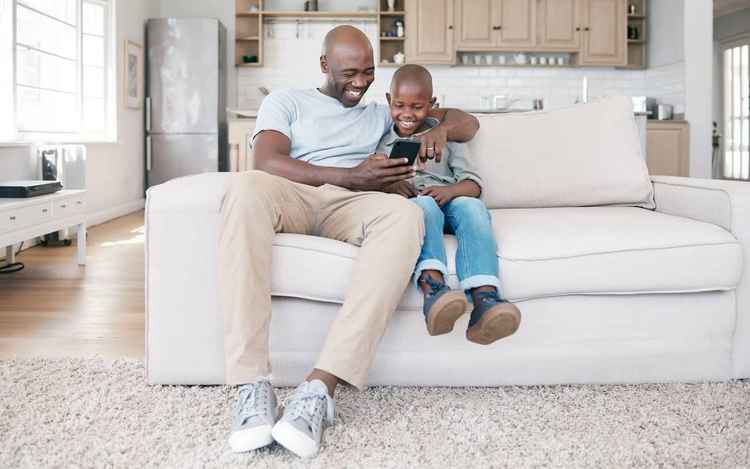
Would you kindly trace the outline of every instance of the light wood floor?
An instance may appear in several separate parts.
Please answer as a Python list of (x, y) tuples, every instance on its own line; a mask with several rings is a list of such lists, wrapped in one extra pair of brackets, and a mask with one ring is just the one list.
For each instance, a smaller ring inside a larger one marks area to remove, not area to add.
[(79, 357), (100, 356), (108, 359), (124, 357), (143, 359), (144, 353), (144, 276), (143, 212), (138, 212), (89, 229), (87, 241), (87, 266), (81, 267), (76, 264), (75, 243), (69, 247), (35, 247), (22, 252), (16, 260), (25, 264), (25, 269), (15, 274), (0, 275), (0, 359), (31, 357)]

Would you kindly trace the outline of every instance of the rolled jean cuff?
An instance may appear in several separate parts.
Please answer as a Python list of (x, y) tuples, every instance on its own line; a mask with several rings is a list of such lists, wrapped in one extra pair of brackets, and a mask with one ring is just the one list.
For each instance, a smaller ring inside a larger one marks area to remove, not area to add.
[(418, 263), (415, 269), (413, 278), (414, 284), (419, 289), (418, 281), (420, 277), (422, 272), (426, 270), (435, 270), (441, 272), (446, 283), (447, 281), (448, 274), (446, 265), (438, 260), (434, 259), (427, 259)]
[(460, 282), (460, 286), (463, 290), (467, 291), (471, 289), (480, 287), (485, 286), (492, 286), (496, 288), (500, 293), (500, 285), (499, 278), (493, 275), (475, 275), (465, 279)]

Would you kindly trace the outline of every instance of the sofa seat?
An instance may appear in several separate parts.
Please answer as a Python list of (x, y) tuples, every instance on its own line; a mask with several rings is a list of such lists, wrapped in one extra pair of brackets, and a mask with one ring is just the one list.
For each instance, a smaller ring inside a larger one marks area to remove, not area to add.
[[(490, 210), (497, 239), (501, 282), (504, 296), (515, 301), (561, 295), (589, 294), (675, 293), (730, 290), (738, 285), (742, 268), (741, 246), (729, 232), (715, 225), (633, 207), (589, 207), (585, 208), (521, 209)], [(353, 262), (359, 248), (333, 240), (294, 234), (278, 234), (274, 243), (272, 289), (273, 295), (341, 303), (350, 281)], [(455, 263), (456, 238), (446, 234), (450, 285), (457, 286)], [(420, 309), (422, 303), (416, 289), (408, 288), (399, 309), (406, 310)]]

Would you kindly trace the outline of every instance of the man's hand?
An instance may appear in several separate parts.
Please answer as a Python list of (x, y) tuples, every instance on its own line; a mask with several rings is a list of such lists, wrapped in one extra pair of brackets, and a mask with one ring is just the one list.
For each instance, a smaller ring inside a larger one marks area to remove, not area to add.
[(418, 192), (415, 187), (413, 183), (409, 180), (404, 180), (389, 185), (383, 188), (383, 192), (391, 193), (400, 195), (406, 198), (412, 198), (417, 196)]
[(422, 134), (415, 138), (421, 142), (419, 154), (419, 160), (424, 161), (434, 158), (436, 162), (440, 162), (443, 154), (443, 150), (448, 140), (448, 130), (441, 124)]
[(452, 186), (431, 186), (424, 189), (419, 195), (425, 196), (429, 196), (433, 198), (441, 208), (448, 203), (457, 196)]
[(347, 187), (353, 190), (365, 191), (369, 190), (378, 191), (382, 191), (387, 186), (393, 183), (406, 180), (415, 176), (416, 172), (413, 166), (408, 165), (408, 159), (404, 158), (394, 159), (390, 159), (384, 155), (380, 154), (370, 155), (369, 158), (350, 170)]

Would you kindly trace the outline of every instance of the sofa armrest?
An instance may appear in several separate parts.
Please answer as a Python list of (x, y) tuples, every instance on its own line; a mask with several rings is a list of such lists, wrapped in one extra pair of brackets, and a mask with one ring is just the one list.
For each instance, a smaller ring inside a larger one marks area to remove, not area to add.
[(750, 183), (737, 181), (715, 180), (665, 176), (651, 176), (655, 197), (656, 211), (710, 223), (723, 227), (730, 232), (741, 242), (744, 259), (742, 277), (736, 291), (737, 316), (732, 356), (735, 378), (750, 378)]
[(222, 172), (205, 173), (173, 179), (162, 184), (149, 188), (147, 192), (147, 212), (155, 213), (167, 211), (174, 212), (185, 212), (198, 213), (203, 212), (218, 213), (220, 209), (232, 173)]

